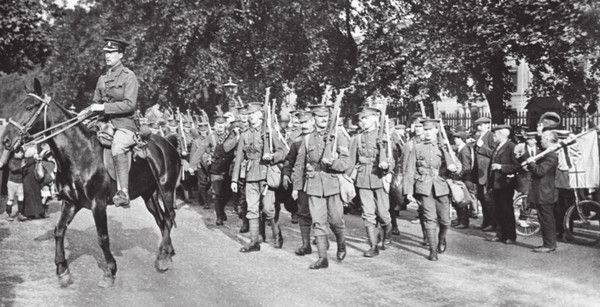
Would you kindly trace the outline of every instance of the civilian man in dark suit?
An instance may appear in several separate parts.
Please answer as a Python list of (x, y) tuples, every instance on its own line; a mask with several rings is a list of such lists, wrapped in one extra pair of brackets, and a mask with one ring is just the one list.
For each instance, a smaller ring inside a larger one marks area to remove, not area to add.
[[(556, 229), (554, 212), (554, 208), (558, 200), (558, 191), (555, 185), (555, 176), (558, 163), (558, 157), (556, 152), (552, 151), (536, 161), (531, 158), (527, 159), (527, 166), (531, 173), (532, 180), (531, 187), (528, 196), (528, 202), (536, 207), (542, 235), (543, 245), (532, 250), (535, 252), (543, 252), (548, 253), (556, 250)], [(553, 131), (546, 131), (542, 133), (541, 144), (544, 149), (551, 147), (558, 141), (557, 134)]]
[[(475, 188), (472, 179), (472, 169), (474, 161), (474, 150), (472, 144), (467, 144), (466, 141), (470, 136), (467, 132), (462, 131), (454, 134), (453, 136), (455, 146), (456, 144), (457, 159), (461, 164), (461, 168), (460, 172), (453, 175), (453, 178), (464, 183), (471, 194), (475, 194)], [(454, 227), (457, 229), (464, 229), (469, 227), (469, 207), (467, 203), (462, 207), (456, 207), (458, 224)]]
[(477, 197), (481, 204), (483, 216), (483, 221), (480, 228), (485, 231), (493, 231), (497, 224), (493, 213), (492, 205), (489, 200), (490, 196), (486, 193), (489, 188), (486, 188), (488, 177), (488, 170), (492, 153), (497, 144), (494, 141), (493, 134), (490, 130), (491, 119), (485, 117), (481, 117), (474, 122), (477, 130), (476, 141), (474, 149), (476, 154), (475, 157), (475, 163), (473, 169), (473, 174), (476, 187)]
[[(540, 153), (537, 142), (536, 138), (539, 134), (536, 132), (528, 132), (523, 134), (525, 140), (524, 142), (516, 145), (515, 149), (515, 153), (520, 162), (525, 161), (530, 158)], [(531, 184), (531, 173), (526, 169), (520, 169), (516, 175), (516, 191), (522, 194), (528, 195)]]
[(492, 154), (488, 174), (488, 187), (491, 191), (492, 201), (497, 223), (496, 237), (487, 239), (488, 241), (497, 242), (503, 242), (507, 244), (514, 244), (516, 240), (515, 218), (513, 206), (514, 184), (514, 173), (519, 169), (520, 165), (514, 153), (515, 145), (509, 138), (511, 126), (507, 125), (499, 125), (493, 129), (495, 140), (498, 144)]

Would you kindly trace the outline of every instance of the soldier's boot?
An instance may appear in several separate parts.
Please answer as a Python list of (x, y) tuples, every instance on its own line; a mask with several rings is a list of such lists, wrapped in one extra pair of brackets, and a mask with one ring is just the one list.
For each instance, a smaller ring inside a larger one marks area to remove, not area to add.
[(260, 241), (261, 243), (266, 242), (266, 238), (265, 221), (265, 217), (261, 212), (259, 220), (259, 231)]
[(426, 232), (427, 232), (427, 236), (429, 243), (429, 249), (430, 253), (427, 257), (428, 260), (433, 261), (437, 261), (438, 259), (438, 254), (436, 244), (437, 246), (437, 241), (436, 230), (434, 229), (427, 229)]
[(345, 235), (343, 230), (336, 230), (335, 234), (337, 245), (337, 249), (336, 256), (337, 260), (341, 261), (345, 259), (346, 253)]
[(370, 245), (370, 249), (366, 251), (363, 253), (364, 257), (373, 257), (378, 255), (379, 254), (378, 243), (378, 233), (377, 229), (374, 225), (370, 225), (366, 227), (366, 230)]
[(328, 266), (327, 251), (328, 241), (327, 236), (323, 235), (321, 236), (317, 236), (316, 238), (317, 242), (317, 246), (319, 257), (317, 261), (309, 266), (309, 269), (318, 269), (327, 268)]
[(301, 235), (302, 239), (302, 244), (295, 252), (296, 255), (300, 256), (307, 255), (312, 253), (312, 250), (310, 242), (310, 226), (300, 226)]
[(439, 226), (438, 239), (437, 250), (439, 254), (443, 254), (446, 250), (447, 246), (446, 241), (446, 235), (448, 228), (448, 226), (442, 225)]
[(129, 176), (130, 162), (130, 158), (129, 154), (119, 154), (112, 157), (115, 169), (118, 188), (117, 192), (113, 198), (113, 203), (118, 207), (129, 208), (130, 203), (128, 191)]
[(463, 229), (468, 228), (469, 222), (469, 211), (468, 207), (464, 207), (466, 208), (459, 208), (455, 211), (457, 211), (457, 218), (458, 224), (454, 227), (457, 229)]
[(268, 219), (270, 220), (266, 220), (271, 227), (274, 247), (279, 249), (282, 248), (283, 243), (283, 239), (282, 235), (281, 230), (277, 222), (273, 219)]
[(256, 251), (260, 251), (260, 244), (258, 232), (258, 219), (250, 219), (249, 222), (250, 234), (251, 242), (240, 249), (240, 252), (245, 253)]
[(208, 203), (208, 198), (207, 200), (208, 195), (206, 186), (200, 185), (198, 189), (198, 205), (204, 208), (205, 209), (210, 209), (210, 207)]
[(392, 225), (390, 224), (382, 226), (383, 230), (383, 238), (381, 248), (381, 250), (385, 250), (387, 246), (391, 244), (392, 229)]
[(427, 231), (426, 231), (423, 219), (420, 219), (420, 222), (423, 236), (423, 240), (421, 244), (425, 246), (429, 246), (429, 241), (427, 235)]

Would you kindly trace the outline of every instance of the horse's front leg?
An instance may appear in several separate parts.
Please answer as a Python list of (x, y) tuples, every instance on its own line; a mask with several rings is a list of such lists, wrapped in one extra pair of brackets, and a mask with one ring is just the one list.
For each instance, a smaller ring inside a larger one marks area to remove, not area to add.
[(95, 201), (92, 207), (92, 213), (94, 218), (97, 231), (99, 244), (103, 252), (107, 264), (105, 269), (103, 279), (98, 284), (98, 286), (105, 288), (113, 286), (117, 269), (116, 261), (113, 256), (110, 249), (107, 221), (107, 215), (106, 211), (107, 207), (105, 202)]
[(65, 232), (68, 226), (81, 208), (68, 201), (62, 201), (61, 215), (59, 221), (55, 228), (54, 234), (55, 238), (55, 256), (56, 272), (59, 282), (62, 287), (65, 287), (73, 283), (67, 261), (65, 258), (64, 241)]

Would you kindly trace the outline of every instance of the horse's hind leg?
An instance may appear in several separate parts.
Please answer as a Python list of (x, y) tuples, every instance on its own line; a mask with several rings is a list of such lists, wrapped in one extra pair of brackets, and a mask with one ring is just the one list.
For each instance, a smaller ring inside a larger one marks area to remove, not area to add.
[(165, 211), (161, 209), (158, 197), (158, 193), (154, 192), (151, 196), (144, 197), (145, 202), (148, 209), (153, 215), (157, 224), (161, 230), (162, 238), (159, 248), (159, 252), (155, 264), (156, 271), (163, 272), (168, 270), (172, 261), (171, 258), (174, 254), (174, 250), (171, 243), (170, 232), (172, 225), (171, 221), (165, 217)]
[(55, 241), (55, 256), (56, 272), (60, 285), (64, 287), (68, 286), (72, 281), (71, 275), (68, 266), (67, 260), (65, 259), (64, 240), (65, 233), (68, 226), (70, 224), (74, 217), (81, 208), (76, 206), (72, 203), (67, 201), (62, 202), (61, 216), (54, 231)]
[(105, 288), (113, 286), (117, 269), (117, 264), (111, 252), (110, 248), (108, 230), (107, 222), (106, 203), (96, 201), (92, 207), (92, 211), (95, 222), (99, 244), (103, 252), (107, 264), (105, 269), (103, 279), (98, 284), (98, 286)]

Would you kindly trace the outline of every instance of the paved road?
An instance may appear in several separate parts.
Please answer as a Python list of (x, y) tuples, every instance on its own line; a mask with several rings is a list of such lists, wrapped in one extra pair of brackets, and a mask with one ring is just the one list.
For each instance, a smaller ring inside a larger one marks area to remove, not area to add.
[[(90, 211), (80, 211), (67, 232), (67, 253), (75, 283), (66, 288), (59, 287), (55, 276), (53, 227), (58, 218), (57, 205), (49, 219), (21, 222), (0, 221), (0, 306), (300, 306), (598, 306), (600, 302), (600, 248), (560, 243), (558, 252), (551, 254), (534, 254), (529, 249), (540, 244), (541, 237), (519, 238), (518, 244), (513, 246), (483, 241), (483, 233), (474, 229), (449, 232), (449, 250), (436, 263), (425, 260), (428, 251), (420, 245), (419, 225), (410, 223), (415, 214), (411, 209), (398, 219), (402, 235), (394, 237), (393, 247), (372, 259), (362, 257), (362, 252), (368, 247), (360, 216), (346, 215), (349, 246), (348, 256), (342, 264), (331, 260), (329, 269), (314, 271), (306, 269), (317, 257), (316, 253), (300, 258), (292, 253), (300, 243), (298, 227), (290, 223), (289, 214), (282, 212), (282, 222), (285, 241), (283, 249), (278, 250), (265, 243), (257, 253), (244, 254), (237, 252), (242, 244), (248, 241), (247, 236), (238, 234), (240, 223), (232, 211), (228, 211), (229, 220), (224, 227), (214, 226), (214, 212), (194, 206), (186, 206), (176, 212), (178, 226), (173, 233), (173, 241), (177, 253), (170, 271), (161, 274), (154, 271), (153, 264), (159, 241), (158, 229), (140, 201), (135, 200), (131, 209), (109, 208), (109, 225), (112, 249), (119, 268), (114, 288), (102, 289), (96, 286), (102, 275), (103, 256), (98, 245)], [(335, 257), (335, 247), (329, 251), (330, 259)]]

